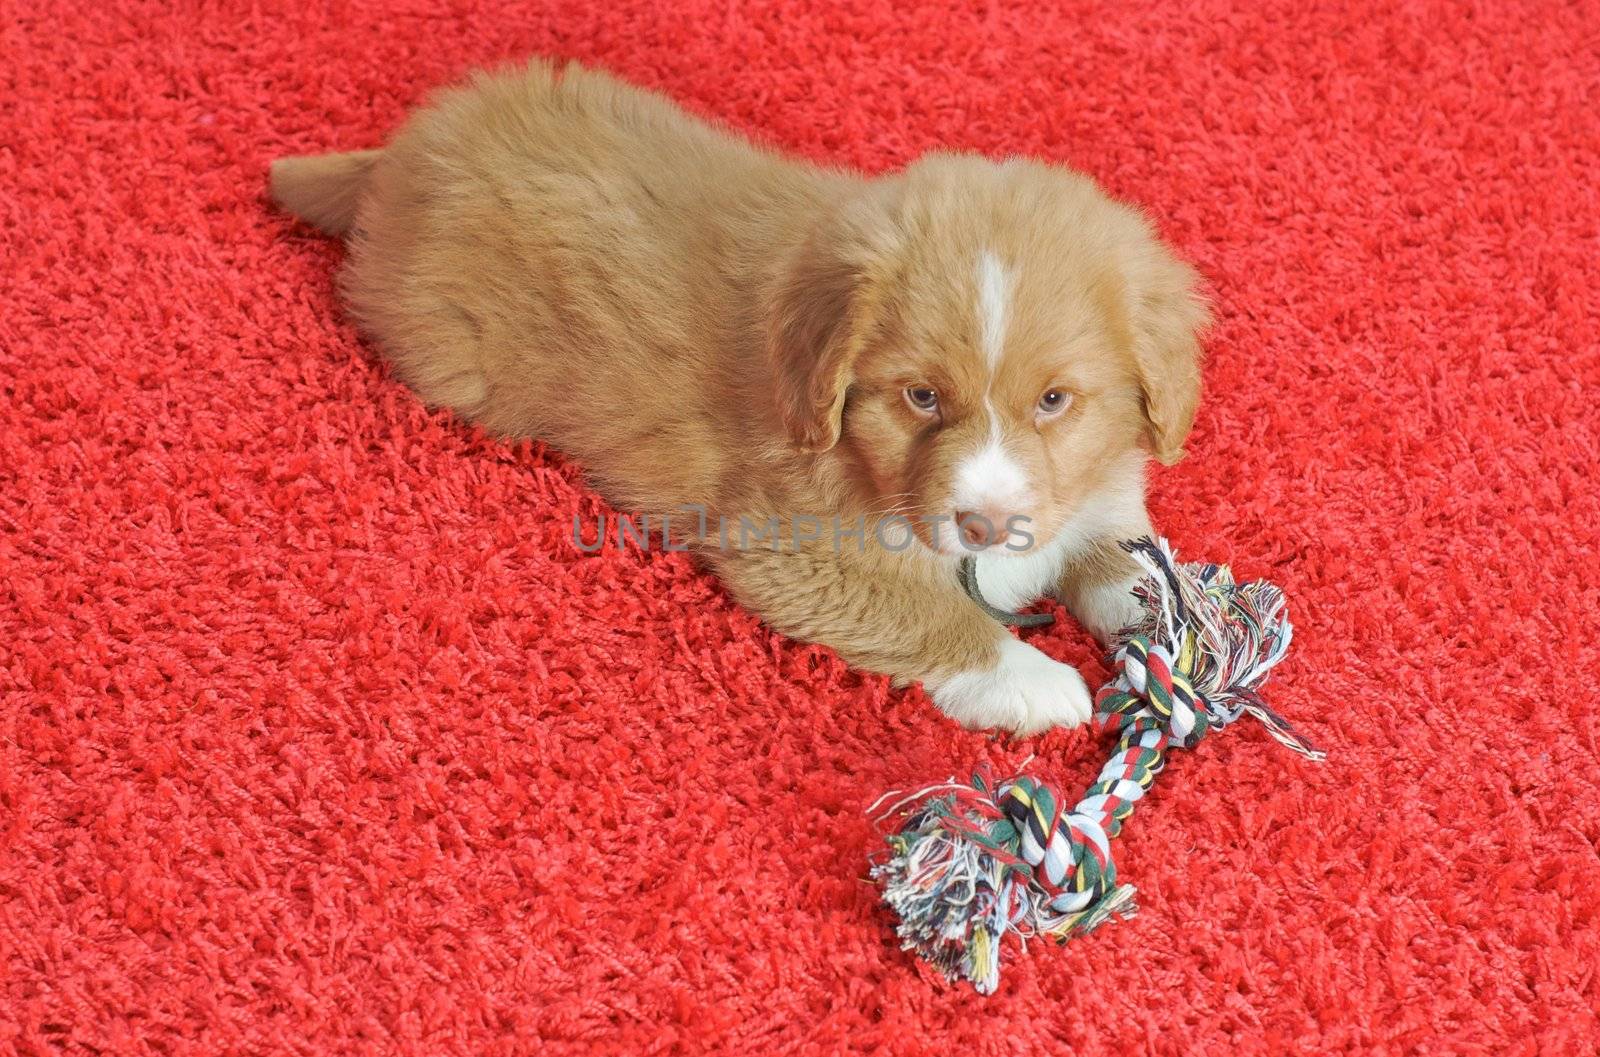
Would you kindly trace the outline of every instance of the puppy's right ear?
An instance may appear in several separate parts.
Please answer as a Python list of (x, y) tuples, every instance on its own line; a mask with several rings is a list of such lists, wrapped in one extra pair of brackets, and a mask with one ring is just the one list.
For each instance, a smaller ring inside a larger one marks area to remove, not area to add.
[(1158, 242), (1148, 222), (1142, 220), (1145, 236), (1126, 266), (1135, 367), (1141, 388), (1149, 451), (1159, 462), (1171, 466), (1184, 456), (1183, 445), (1193, 424), (1201, 390), (1201, 336), (1209, 324), (1210, 314), (1197, 273)]
[(845, 401), (858, 355), (882, 320), (897, 239), (886, 188), (876, 185), (826, 215), (783, 263), (767, 305), (767, 351), (773, 373), (777, 404), (790, 439), (803, 450), (823, 453), (839, 442)]

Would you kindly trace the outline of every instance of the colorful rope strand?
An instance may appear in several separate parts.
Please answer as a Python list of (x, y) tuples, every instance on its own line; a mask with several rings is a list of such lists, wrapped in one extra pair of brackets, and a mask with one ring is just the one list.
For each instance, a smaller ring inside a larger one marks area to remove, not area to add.
[(997, 784), (982, 771), (967, 786), (951, 781), (907, 796), (888, 808), (886, 815), (904, 814), (904, 824), (888, 841), (892, 855), (872, 869), (896, 915), (903, 948), (915, 951), (950, 977), (969, 979), (980, 993), (991, 994), (998, 984), (1000, 942), (1008, 932), (1068, 939), (1135, 911), (1133, 886), (1118, 884), (1110, 843), (1163, 768), (1170, 748), (1193, 748), (1206, 734), (1250, 713), (1278, 740), (1311, 759), (1324, 758), (1258, 697), (1257, 689), (1288, 649), (1292, 633), (1281, 592), (1268, 582), (1235, 583), (1225, 565), (1178, 565), (1166, 541), (1146, 538), (1122, 545), (1149, 573), (1134, 592), (1145, 608), (1141, 622), (1128, 630), (1110, 660), (1118, 674), (1096, 696), (1096, 722), (1118, 733), (1116, 749), (1082, 799), (1069, 809), (1046, 785), (1024, 775)]

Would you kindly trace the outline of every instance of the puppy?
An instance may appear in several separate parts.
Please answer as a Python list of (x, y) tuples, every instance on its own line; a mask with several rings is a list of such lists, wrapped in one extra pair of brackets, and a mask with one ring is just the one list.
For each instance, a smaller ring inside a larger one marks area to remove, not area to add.
[(1092, 699), (1080, 674), (1017, 639), (963, 596), (955, 564), (975, 552), (980, 590), (993, 605), (1014, 609), (1052, 591), (1102, 641), (1134, 617), (1135, 568), (1116, 542), (1150, 532), (1142, 488), (1145, 459), (1177, 460), (1195, 412), (1200, 381), (1198, 336), (1207, 319), (1194, 272), (1162, 246), (1140, 214), (1109, 199), (1086, 177), (1041, 163), (938, 153), (877, 179), (786, 159), (690, 116), (663, 98), (578, 67), (537, 63), (441, 93), (382, 150), (284, 159), (272, 165), (271, 190), (280, 206), (349, 243), (341, 293), (359, 323), (419, 397), (502, 434), (539, 436), (575, 459), (614, 505), (643, 513), (699, 508), (689, 540), (739, 600), (785, 634), (831, 646), (851, 664), (925, 686), (938, 707), (960, 724), (1026, 733), (1087, 720)]

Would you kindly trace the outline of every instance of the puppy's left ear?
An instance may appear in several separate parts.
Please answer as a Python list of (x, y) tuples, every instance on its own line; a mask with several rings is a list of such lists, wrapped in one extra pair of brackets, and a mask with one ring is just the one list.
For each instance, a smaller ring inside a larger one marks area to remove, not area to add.
[(825, 215), (784, 263), (767, 299), (767, 349), (778, 409), (791, 440), (804, 451), (821, 452), (831, 449), (839, 440), (846, 397), (858, 355), (884, 317), (888, 270), (897, 238), (889, 211), (889, 189), (875, 184)]
[(1198, 273), (1154, 240), (1153, 234), (1145, 247), (1128, 266), (1129, 317), (1136, 370), (1141, 391), (1149, 448), (1156, 459), (1169, 466), (1184, 457), (1183, 445), (1192, 427), (1200, 395), (1202, 358), (1200, 341), (1211, 320)]

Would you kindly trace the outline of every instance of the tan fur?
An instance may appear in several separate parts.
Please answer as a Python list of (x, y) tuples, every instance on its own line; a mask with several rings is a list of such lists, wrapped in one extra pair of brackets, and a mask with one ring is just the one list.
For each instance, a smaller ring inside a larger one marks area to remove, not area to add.
[[(541, 436), (576, 459), (608, 498), (626, 509), (661, 512), (696, 503), (727, 517), (861, 517), (946, 511), (953, 475), (987, 430), (1002, 428), (1007, 452), (1036, 484), (1039, 543), (1093, 522), (1092, 506), (1136, 447), (1177, 458), (1199, 394), (1197, 332), (1205, 320), (1190, 271), (1158, 244), (1142, 217), (1104, 197), (1088, 179), (1044, 164), (939, 154), (877, 180), (785, 159), (687, 115), (666, 100), (594, 72), (539, 62), (441, 93), (381, 151), (277, 163), (272, 190), (279, 203), (331, 232), (350, 231), (341, 291), (362, 326), (421, 397), (503, 434)], [(815, 543), (780, 550), (701, 548), (736, 597), (785, 633), (832, 646), (851, 662), (907, 681), (994, 667), (1003, 630), (959, 595), (950, 560), (918, 544), (899, 554), (872, 544), (835, 549), (830, 534)], [(993, 374), (981, 349), (973, 268), (984, 252), (1005, 259), (1011, 280), (1004, 358)], [(1077, 568), (1098, 581), (1108, 577), (1106, 539), (1144, 527), (1142, 503), (1068, 549), (1096, 555), (1062, 567), (1065, 594)], [(1053, 385), (1071, 389), (1071, 410), (1047, 424), (1035, 415), (1041, 391)], [(935, 422), (906, 404), (907, 385), (935, 384), (944, 403)], [(1044, 721), (996, 720), (1027, 730)]]
[(272, 164), (270, 180), (274, 200), (280, 207), (297, 215), (331, 235), (344, 235), (353, 223), (361, 195), (372, 167), (380, 155), (379, 151), (370, 150), (339, 154), (279, 159)]

